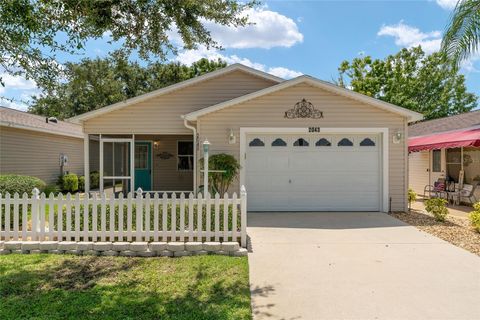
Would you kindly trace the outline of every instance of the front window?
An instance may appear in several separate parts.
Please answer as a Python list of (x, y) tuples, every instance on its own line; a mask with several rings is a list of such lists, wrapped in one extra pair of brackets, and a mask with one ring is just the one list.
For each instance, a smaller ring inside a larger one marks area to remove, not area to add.
[(432, 153), (432, 172), (441, 172), (441, 150), (433, 150)]
[(194, 158), (193, 153), (193, 141), (178, 141), (177, 144), (177, 148), (178, 154), (177, 159), (177, 167), (179, 171), (192, 171), (193, 169)]
[(148, 169), (148, 146), (146, 145), (135, 145), (135, 169)]

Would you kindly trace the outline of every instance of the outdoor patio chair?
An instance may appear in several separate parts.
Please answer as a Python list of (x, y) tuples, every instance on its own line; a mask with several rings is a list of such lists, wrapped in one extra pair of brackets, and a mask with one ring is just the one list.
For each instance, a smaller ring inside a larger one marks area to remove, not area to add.
[(464, 199), (468, 199), (468, 200), (471, 204), (475, 204), (473, 203), (477, 202), (477, 197), (475, 197), (475, 191), (477, 188), (478, 183), (474, 183), (474, 184), (464, 184), (462, 190), (459, 191), (458, 196), (459, 202), (460, 202)]
[(446, 182), (444, 178), (440, 178), (434, 183), (433, 187), (432, 185), (426, 185), (424, 188), (424, 193), (423, 197), (426, 198), (427, 192), (429, 198), (432, 198), (432, 194), (437, 198), (443, 198), (447, 199), (448, 198), (448, 194), (446, 191)]

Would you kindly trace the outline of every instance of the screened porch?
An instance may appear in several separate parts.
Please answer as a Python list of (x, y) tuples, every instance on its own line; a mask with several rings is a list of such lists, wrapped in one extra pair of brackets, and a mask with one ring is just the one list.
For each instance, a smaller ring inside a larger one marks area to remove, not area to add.
[(85, 171), (90, 173), (86, 179), (85, 184), (86, 192), (105, 192), (111, 194), (126, 193), (140, 188), (145, 192), (175, 192), (179, 191), (186, 192), (194, 191), (194, 173), (195, 167), (194, 140), (192, 135), (122, 135), (88, 134), (88, 141), (85, 145)]

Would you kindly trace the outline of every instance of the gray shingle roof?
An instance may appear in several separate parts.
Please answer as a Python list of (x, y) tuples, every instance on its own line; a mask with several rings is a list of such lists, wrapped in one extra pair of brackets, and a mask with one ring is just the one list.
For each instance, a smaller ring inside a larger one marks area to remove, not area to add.
[(82, 128), (80, 125), (58, 120), (58, 123), (48, 122), (46, 121), (46, 117), (40, 116), (17, 110), (0, 106), (0, 121), (1, 125), (8, 126), (17, 127), (34, 130), (36, 129), (56, 134), (83, 137)]
[(480, 126), (480, 110), (477, 110), (461, 114), (438, 119), (431, 120), (414, 124), (409, 126), (409, 137), (423, 136), (435, 133), (457, 130), (468, 128), (476, 126)]

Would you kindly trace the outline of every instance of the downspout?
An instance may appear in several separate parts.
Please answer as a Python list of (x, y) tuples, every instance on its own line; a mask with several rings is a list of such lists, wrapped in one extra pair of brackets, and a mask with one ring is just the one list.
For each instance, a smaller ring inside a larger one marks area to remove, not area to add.
[(193, 125), (188, 124), (188, 120), (186, 119), (184, 115), (181, 116), (184, 121), (184, 126), (189, 129), (193, 130), (193, 143), (194, 151), (193, 158), (194, 156), (193, 169), (193, 193), (195, 194), (197, 190), (197, 131), (196, 127), (192, 126)]

